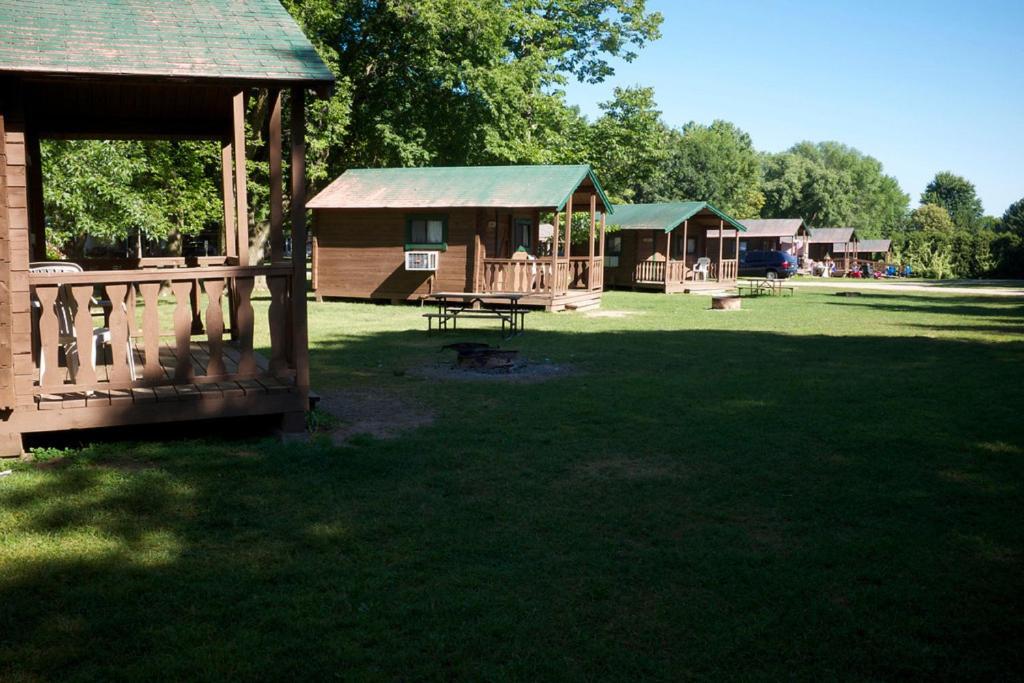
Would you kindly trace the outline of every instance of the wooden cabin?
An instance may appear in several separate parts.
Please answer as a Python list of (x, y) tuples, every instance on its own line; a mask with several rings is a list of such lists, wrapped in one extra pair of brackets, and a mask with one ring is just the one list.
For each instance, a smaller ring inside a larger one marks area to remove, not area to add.
[[(349, 169), (308, 203), (313, 212), (313, 281), (317, 296), (393, 301), (416, 301), (433, 292), (526, 293), (523, 304), (553, 310), (576, 309), (599, 305), (603, 288), (602, 269), (605, 217), (613, 209), (590, 167), (585, 165), (507, 166), (364, 169)], [(541, 240), (541, 220), (552, 221), (551, 240)], [(570, 239), (571, 218), (574, 214), (582, 241)]]
[(810, 230), (808, 255), (810, 259), (820, 262), (830, 256), (836, 263), (837, 267), (843, 273), (849, 270), (853, 261), (856, 260), (858, 238), (854, 228), (845, 227), (843, 228), (814, 228)]
[[(615, 208), (614, 223), (619, 229), (608, 237), (608, 255), (605, 261), (605, 282), (610, 286), (649, 289), (668, 293), (717, 289), (734, 286), (737, 278), (740, 233), (746, 233), (745, 226), (707, 202), (690, 202), (620, 205)], [(726, 231), (726, 225), (731, 229), (731, 237), (717, 237)], [(715, 237), (708, 236), (713, 229)]]
[[(801, 218), (786, 219), (745, 219), (741, 220), (747, 232), (740, 236), (739, 251), (741, 256), (748, 251), (780, 251), (801, 257), (809, 231)], [(730, 230), (726, 228), (726, 237), (735, 236)], [(713, 234), (708, 237), (717, 237)]]
[[(0, 455), (19, 454), (24, 433), (254, 415), (270, 415), (287, 430), (303, 429), (309, 379), (306, 335), (305, 262), (283, 257), (282, 92), (289, 93), (291, 169), (291, 235), (296, 244), (305, 244), (304, 111), (307, 91), (326, 92), (334, 78), (278, 0), (162, 2), (158, 0), (112, 3), (96, 0), (32, 0), (0, 16)], [(48, 263), (40, 141), (52, 138), (201, 139), (221, 147), (224, 249), (219, 256), (189, 259), (175, 257)], [(266, 97), (269, 138), (271, 257), (268, 263), (249, 263), (245, 120), (246, 98), (256, 93)], [(256, 278), (265, 278), (270, 294), (269, 312), (257, 315), (251, 300)], [(256, 333), (270, 338), (269, 359), (253, 352)], [(161, 287), (170, 289), (173, 315), (160, 312)]]
[[(891, 240), (887, 239), (864, 239), (856, 242), (854, 246), (855, 250), (852, 257), (864, 261), (869, 261), (878, 264), (886, 264), (890, 262), (891, 258)], [(837, 251), (843, 246), (842, 243), (838, 243), (833, 246)]]

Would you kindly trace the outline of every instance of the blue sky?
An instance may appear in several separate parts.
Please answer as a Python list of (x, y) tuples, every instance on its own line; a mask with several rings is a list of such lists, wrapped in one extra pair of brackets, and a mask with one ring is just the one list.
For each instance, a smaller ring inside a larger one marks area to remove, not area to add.
[(1024, 0), (959, 2), (903, 0), (850, 2), (846, 1), (714, 0), (707, 2), (648, 0), (649, 8), (663, 13), (662, 38), (644, 47), (634, 63), (615, 62), (616, 75), (602, 85), (573, 83), (567, 87), (568, 100), (592, 118), (599, 114), (598, 103), (611, 98), (613, 86), (652, 85), (665, 122), (678, 127), (691, 120), (707, 123), (719, 117), (733, 122), (749, 133), (759, 150), (780, 151), (801, 140), (838, 140), (882, 161), (887, 174), (895, 176), (915, 207), (926, 184), (937, 171), (950, 170), (974, 181), (987, 213), (1000, 216), (1010, 203), (1024, 196)]

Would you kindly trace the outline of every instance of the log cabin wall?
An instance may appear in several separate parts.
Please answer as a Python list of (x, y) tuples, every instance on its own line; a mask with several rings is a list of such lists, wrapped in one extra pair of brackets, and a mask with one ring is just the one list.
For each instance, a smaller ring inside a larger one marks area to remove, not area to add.
[[(374, 299), (413, 300), (434, 291), (469, 291), (473, 285), (473, 265), (472, 250), (477, 230), (478, 211), (474, 209), (454, 209), (425, 211), (341, 209), (319, 209), (314, 212), (318, 245), (318, 296)], [(447, 215), (448, 227), (447, 250), (440, 253), (437, 272), (406, 271), (404, 266), (407, 218), (412, 214)], [(485, 253), (489, 253), (487, 236), (483, 234), (482, 245)]]
[(9, 85), (3, 90), (2, 121), (2, 171), (0, 235), (0, 286), (4, 298), (0, 305), (0, 339), (7, 341), (0, 349), (0, 399), (0, 403), (10, 409), (31, 390), (34, 374), (34, 365), (31, 353), (31, 317), (28, 305), (29, 227), (26, 184), (27, 175), (25, 122), (17, 91)]
[[(510, 258), (512, 254), (513, 226), (519, 219), (532, 221), (531, 252), (536, 253), (539, 237), (539, 210), (455, 208), (431, 210), (357, 209), (318, 209), (314, 211), (317, 237), (317, 263), (316, 290), (318, 296), (373, 299), (414, 300), (437, 291), (473, 291), (477, 282), (477, 269), (485, 258)], [(437, 272), (406, 271), (404, 267), (407, 219), (414, 215), (446, 215), (448, 223), (447, 249), (440, 253)], [(478, 234), (481, 253), (473, 254)]]

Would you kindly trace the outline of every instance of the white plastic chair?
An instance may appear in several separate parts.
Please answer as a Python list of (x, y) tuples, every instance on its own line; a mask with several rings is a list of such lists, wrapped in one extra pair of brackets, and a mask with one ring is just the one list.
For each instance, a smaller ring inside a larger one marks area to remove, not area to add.
[(694, 268), (694, 279), (696, 280), (698, 276), (705, 281), (708, 279), (711, 260), (709, 257), (701, 257), (697, 259)]
[[(75, 381), (79, 364), (78, 343), (74, 321), (74, 311), (65, 285), (61, 285), (56, 299), (55, 310), (58, 321), (58, 343), (64, 351), (71, 380)], [(30, 262), (30, 273), (72, 273), (83, 272), (83, 268), (77, 264), (69, 262)], [(99, 346), (112, 343), (112, 335), (109, 327), (98, 327), (93, 329), (90, 360), (93, 370), (97, 365), (97, 353)], [(127, 360), (132, 381), (137, 379), (134, 356), (129, 338), (126, 347)], [(40, 352), (39, 359), (40, 377), (45, 374), (45, 356)], [(127, 310), (124, 302), (120, 302), (123, 310)], [(40, 303), (34, 300), (33, 305), (39, 307)]]

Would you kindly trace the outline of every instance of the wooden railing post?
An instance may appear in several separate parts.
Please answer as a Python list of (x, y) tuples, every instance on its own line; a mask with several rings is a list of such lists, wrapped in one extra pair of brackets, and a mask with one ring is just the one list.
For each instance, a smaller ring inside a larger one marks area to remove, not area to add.
[(276, 376), (281, 376), (288, 367), (286, 350), (287, 344), (288, 291), (289, 285), (289, 278), (280, 276), (268, 276), (266, 279), (268, 288), (270, 292), (270, 303), (268, 311), (268, 322), (271, 347), (271, 357), (269, 363), (270, 372)]
[(90, 285), (75, 285), (68, 287), (73, 297), (76, 308), (74, 315), (74, 324), (78, 362), (75, 383), (86, 384), (93, 384), (96, 380), (96, 373), (93, 363), (96, 347), (93, 331), (93, 322), (90, 307), (94, 286)]

